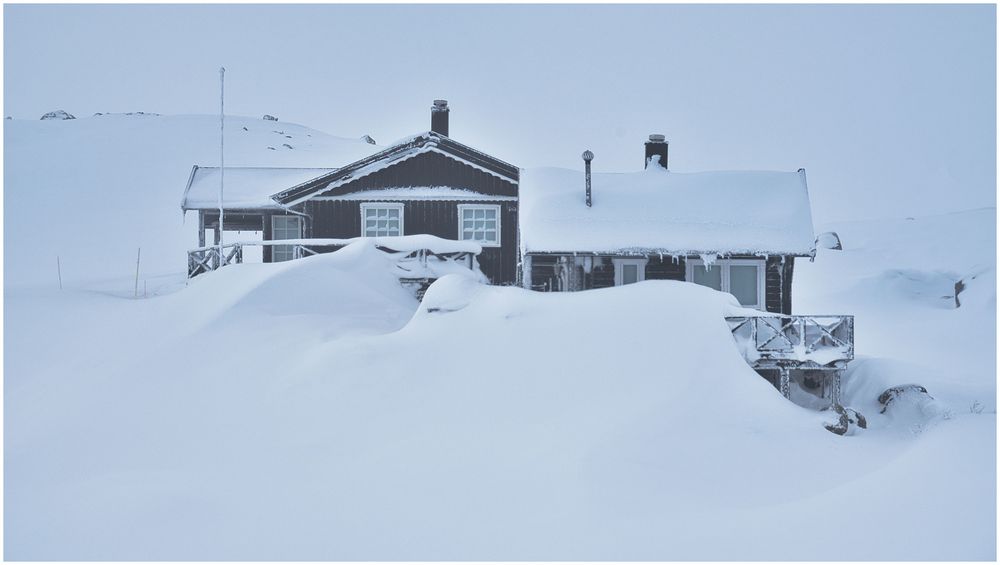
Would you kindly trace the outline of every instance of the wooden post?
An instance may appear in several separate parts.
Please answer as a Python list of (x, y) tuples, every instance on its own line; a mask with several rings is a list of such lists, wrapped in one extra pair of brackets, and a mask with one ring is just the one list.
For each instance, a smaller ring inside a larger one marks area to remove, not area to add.
[(60, 259), (58, 255), (57, 256), (57, 273), (59, 285), (59, 289), (62, 290), (63, 288), (61, 277), (61, 268)]
[(837, 406), (841, 405), (841, 380), (842, 370), (839, 369), (832, 372), (831, 393), (831, 400), (833, 405)]
[(139, 248), (137, 254), (136, 273), (135, 278), (135, 282), (134, 297), (137, 298), (138, 296), (138, 289), (139, 269), (141, 253), (141, 248)]
[(204, 210), (199, 210), (198, 213), (199, 220), (198, 225), (198, 244), (199, 248), (205, 247), (205, 224), (204, 217), (205, 215)]
[(789, 369), (783, 365), (780, 369), (780, 390), (782, 395), (787, 399), (790, 397), (790, 378)]

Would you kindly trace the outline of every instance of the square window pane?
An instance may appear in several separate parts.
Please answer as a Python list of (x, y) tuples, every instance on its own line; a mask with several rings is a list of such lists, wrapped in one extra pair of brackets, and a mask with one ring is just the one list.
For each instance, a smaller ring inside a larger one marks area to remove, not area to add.
[(622, 264), (622, 284), (630, 284), (638, 282), (638, 265), (634, 264)]
[(745, 306), (754, 306), (758, 305), (758, 267), (751, 265), (730, 265), (730, 293), (735, 296), (740, 303)]
[(366, 209), (365, 210), (365, 214), (366, 218), (371, 218), (376, 216), (377, 214), (377, 210), (372, 208), (368, 208)]
[(722, 290), (722, 269), (721, 265), (715, 265), (710, 268), (700, 265), (693, 265), (693, 282), (717, 290)]

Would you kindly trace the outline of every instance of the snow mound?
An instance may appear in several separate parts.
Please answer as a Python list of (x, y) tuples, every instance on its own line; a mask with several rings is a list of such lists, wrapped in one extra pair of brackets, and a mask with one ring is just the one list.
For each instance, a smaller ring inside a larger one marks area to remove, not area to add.
[(337, 325), (339, 333), (381, 333), (401, 328), (410, 317), (417, 304), (414, 295), (400, 284), (396, 262), (392, 256), (376, 249), (373, 242), (357, 241), (338, 251), (280, 263), (234, 265), (193, 278), (185, 291), (166, 298), (189, 305), (198, 304), (203, 313), (213, 313), (218, 316), (243, 318), (257, 316), (298, 318), (307, 317), (323, 318), (327, 324)]

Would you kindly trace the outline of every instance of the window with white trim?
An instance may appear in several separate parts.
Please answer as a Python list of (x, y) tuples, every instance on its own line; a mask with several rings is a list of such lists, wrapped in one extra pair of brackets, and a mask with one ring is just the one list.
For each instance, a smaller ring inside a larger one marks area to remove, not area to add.
[[(302, 218), (297, 216), (290, 216), (276, 215), (272, 217), (272, 229), (271, 240), (298, 239), (302, 239)], [(293, 246), (287, 245), (276, 245), (271, 247), (271, 258), (272, 262), (280, 262), (290, 260), (294, 258), (294, 250)]]
[(686, 263), (686, 280), (724, 292), (732, 294), (743, 306), (760, 310), (765, 310), (765, 260), (749, 259), (720, 259), (707, 266), (701, 259), (688, 259)]
[(361, 207), (362, 225), (362, 236), (369, 237), (399, 236), (403, 235), (404, 208), (402, 203), (362, 203)]
[(613, 258), (613, 262), (615, 270), (615, 285), (618, 286), (640, 282), (645, 280), (645, 270), (648, 260), (644, 258)]
[(480, 205), (458, 204), (459, 220), (459, 240), (468, 240), (477, 242), (484, 246), (500, 246), (500, 205)]

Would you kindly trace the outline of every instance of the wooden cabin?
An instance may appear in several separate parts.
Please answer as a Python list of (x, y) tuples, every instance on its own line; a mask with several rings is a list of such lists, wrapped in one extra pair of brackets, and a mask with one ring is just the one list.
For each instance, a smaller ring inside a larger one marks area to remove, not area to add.
[[(262, 231), (264, 240), (341, 239), (429, 234), (445, 239), (476, 242), (483, 248), (477, 259), (480, 270), (495, 284), (517, 284), (518, 269), (518, 204), (520, 173), (519, 168), (449, 138), (449, 108), (446, 100), (435, 100), (431, 113), (431, 130), (411, 137), (347, 165), (325, 169), (277, 168), (225, 168), (224, 230)], [(193, 167), (181, 208), (198, 212), (201, 251), (211, 253), (204, 236), (206, 230), (214, 230), (216, 245), (219, 239), (218, 167)], [(266, 245), (263, 251), (264, 262), (283, 261), (295, 258), (294, 246)], [(338, 248), (328, 246), (311, 250), (324, 253)], [(199, 265), (198, 258), (188, 264)], [(227, 264), (224, 258), (216, 264)]]
[[(434, 249), (408, 249), (421, 265), (431, 256), (450, 265), (463, 262), (480, 269), (493, 284), (518, 284), (537, 291), (575, 291), (625, 285), (653, 279), (693, 282), (732, 294), (743, 306), (760, 310), (762, 315), (728, 319), (736, 344), (749, 364), (787, 396), (801, 403), (840, 406), (840, 373), (853, 357), (853, 317), (792, 315), (792, 280), (796, 260), (815, 257), (815, 243), (805, 172), (744, 171), (681, 173), (668, 171), (668, 144), (662, 135), (652, 135), (644, 146), (644, 170), (630, 173), (591, 173), (593, 154), (585, 151), (582, 171), (550, 168), (526, 171), (450, 139), (448, 102), (436, 99), (431, 114), (431, 129), (341, 166), (319, 169), (287, 168), (226, 168), (225, 229), (263, 232), (263, 261), (275, 262), (338, 249), (351, 240), (364, 237), (398, 246), (399, 236), (429, 234), (451, 254), (437, 254)], [(242, 259), (241, 243), (219, 246), (219, 168), (193, 167), (181, 208), (198, 212), (200, 248), (189, 252), (189, 277)], [(214, 246), (206, 246), (205, 229), (214, 232)], [(425, 288), (429, 277), (413, 282)]]

